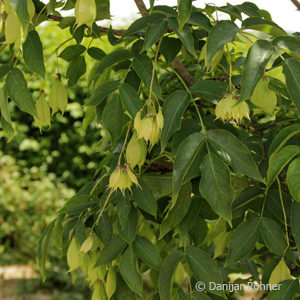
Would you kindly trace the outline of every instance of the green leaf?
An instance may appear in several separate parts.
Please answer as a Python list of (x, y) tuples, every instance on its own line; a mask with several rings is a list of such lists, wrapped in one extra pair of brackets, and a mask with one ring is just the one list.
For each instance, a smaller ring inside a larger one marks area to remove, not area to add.
[(162, 222), (160, 228), (159, 240), (160, 239), (162, 239), (167, 233), (178, 225), (183, 219), (187, 213), (189, 209), (191, 202), (191, 198), (190, 191), (184, 186), (180, 192), (177, 198), (178, 199), (174, 198), (171, 200), (176, 200), (176, 202), (173, 208), (171, 208), (166, 217)]
[(86, 70), (86, 66), (85, 57), (83, 56), (79, 56), (69, 64), (69, 66), (67, 70), (66, 76), (69, 80), (68, 81), (68, 86), (72, 86), (75, 85), (80, 77), (85, 74)]
[(158, 286), (160, 298), (162, 300), (171, 300), (172, 278), (178, 264), (183, 254), (181, 250), (176, 250), (169, 254), (164, 260), (161, 268), (159, 273)]
[(272, 153), (280, 151), (282, 148), (287, 142), (289, 140), (296, 135), (300, 133), (300, 124), (295, 124), (284, 128), (278, 133), (272, 141), (269, 147), (268, 152), (268, 156), (270, 157)]
[(242, 27), (247, 29), (251, 29), (258, 30), (276, 37), (279, 36), (283, 35), (287, 35), (287, 33), (279, 26), (275, 23), (271, 21), (257, 17), (246, 18), (242, 23)]
[(36, 31), (30, 31), (27, 36), (26, 40), (23, 45), (23, 55), (25, 62), (31, 71), (36, 73), (43, 77), (45, 77), (45, 70), (43, 52), (42, 44), (39, 35)]
[(178, 14), (177, 19), (179, 26), (179, 27), (180, 32), (187, 21), (188, 21), (192, 11), (192, 0), (178, 0)]
[(300, 158), (297, 158), (289, 165), (287, 173), (287, 182), (290, 193), (293, 198), (294, 199), (299, 202), (300, 202)]
[(95, 265), (95, 267), (99, 266), (100, 265), (106, 265), (116, 258), (123, 250), (126, 246), (126, 242), (118, 235), (117, 235), (108, 242), (104, 247)]
[(130, 212), (131, 209), (130, 200), (127, 193), (126, 192), (125, 197), (123, 194), (119, 193), (119, 197), (117, 197), (117, 209), (119, 217), (118, 220), (119, 221), (121, 230), (124, 230), (128, 222), (128, 219)]
[(237, 174), (242, 175), (246, 175), (257, 180), (262, 181), (262, 178), (260, 174), (256, 164), (251, 155), (248, 149), (238, 138), (228, 131), (221, 129), (217, 129), (215, 130), (210, 130), (207, 134), (208, 142), (215, 147), (219, 155), (227, 161), (232, 167)]
[(67, 47), (60, 53), (59, 57), (69, 62), (73, 60), (85, 52), (86, 49), (85, 46), (78, 44), (80, 45), (72, 45)]
[(239, 29), (233, 22), (225, 20), (223, 20), (219, 22), (211, 29), (207, 41), (207, 52), (206, 57), (208, 68), (210, 67), (210, 64), (214, 56), (218, 51), (223, 50), (223, 48), (225, 44), (233, 41), (235, 36)]
[(97, 87), (93, 94), (86, 105), (89, 106), (94, 106), (99, 105), (112, 93), (119, 88), (120, 84), (118, 81), (117, 81), (110, 80), (106, 81)]
[(142, 177), (143, 181), (147, 183), (155, 197), (158, 199), (165, 196), (172, 194), (172, 178), (171, 174), (161, 174), (153, 173), (155, 174), (148, 173), (144, 173)]
[(186, 253), (186, 259), (189, 266), (193, 274), (197, 281), (203, 282), (207, 288), (208, 293), (209, 292), (220, 296), (224, 296), (224, 291), (222, 291), (215, 289), (210, 290), (209, 287), (210, 282), (217, 284), (222, 284), (223, 281), (220, 272), (218, 271), (218, 267), (215, 261), (213, 261), (209, 255), (201, 249), (190, 247)]
[(7, 64), (2, 64), (0, 67), (0, 79), (6, 75), (11, 69), (11, 67)]
[(138, 216), (137, 209), (132, 206), (128, 217), (128, 221), (124, 228), (123, 229), (118, 221), (118, 230), (121, 237), (129, 244), (130, 244), (134, 241), (137, 231)]
[(133, 247), (128, 247), (126, 251), (123, 254), (121, 258), (120, 267), (120, 272), (124, 280), (132, 291), (140, 295), (142, 294), (143, 288), (143, 283), (142, 278), (138, 270), (137, 265), (137, 257), (135, 253), (132, 248)]
[(299, 97), (300, 91), (300, 84), (299, 80), (300, 76), (300, 62), (296, 61), (292, 59), (288, 59), (284, 61), (283, 68), (283, 72), (286, 78), (286, 82), (287, 88), (292, 100), (296, 106), (298, 111), (298, 114), (300, 114), (300, 101)]
[(137, 33), (143, 29), (146, 28), (149, 23), (152, 24), (156, 24), (166, 17), (164, 15), (155, 13), (153, 13), (150, 15), (144, 16), (138, 19), (131, 24), (128, 28), (126, 32), (123, 36), (124, 37)]
[(105, 244), (107, 244), (112, 238), (112, 236), (113, 230), (111, 221), (108, 215), (104, 212), (99, 221), (94, 227), (94, 230), (99, 239)]
[(299, 283), (298, 279), (296, 280), (287, 280), (280, 283), (280, 289), (271, 291), (272, 292), (268, 295), (267, 300), (289, 300), (294, 299), (295, 295), (299, 292)]
[(103, 73), (105, 69), (123, 61), (125, 61), (132, 58), (133, 55), (132, 54), (129, 50), (125, 49), (117, 49), (112, 52), (108, 54), (101, 60), (94, 73), (91, 79), (93, 80), (98, 78)]
[(119, 94), (115, 95), (113, 95), (106, 105), (103, 112), (103, 126), (107, 129), (111, 136), (112, 141), (113, 145), (117, 140), (120, 137), (123, 126), (124, 114), (122, 106), (122, 103)]
[(132, 188), (133, 200), (135, 201), (139, 208), (153, 216), (156, 217), (157, 209), (157, 204), (151, 188), (149, 187), (147, 183), (140, 179), (139, 183), (141, 187), (141, 188), (136, 186), (136, 185)]
[(139, 236), (138, 235), (133, 243), (133, 248), (138, 257), (142, 260), (152, 268), (159, 270), (161, 266), (161, 258), (159, 253), (156, 247), (147, 238)]
[(259, 12), (259, 8), (253, 3), (249, 2), (244, 2), (243, 4), (235, 6), (240, 10), (240, 11), (251, 17), (257, 17), (261, 18), (262, 17)]
[(204, 144), (204, 135), (199, 132), (195, 132), (187, 137), (180, 145), (177, 151), (174, 163), (173, 170), (172, 180), (173, 190), (173, 195), (177, 195), (189, 170), (193, 165), (193, 164), (200, 152)]
[(251, 47), (248, 52), (246, 59), (243, 65), (243, 69), (241, 85), (242, 86), (241, 93), (239, 101), (243, 101), (250, 98), (254, 90), (256, 85), (261, 78), (264, 74), (266, 66), (270, 59), (272, 55), (274, 50), (272, 45), (270, 41), (264, 40), (257, 40)]
[(96, 6), (97, 11), (96, 20), (110, 19), (110, 0), (95, 0)]
[(209, 18), (204, 14), (200, 12), (196, 11), (192, 12), (189, 20), (188, 23), (194, 25), (202, 27), (202, 28), (208, 32), (211, 30), (212, 26)]
[(182, 298), (179, 299), (181, 300), (211, 300), (211, 298), (204, 293), (199, 291), (195, 291), (189, 294), (187, 294)]
[(275, 38), (273, 41), (273, 45), (284, 51), (298, 60), (300, 59), (300, 42), (296, 37), (290, 36), (282, 36)]
[(13, 139), (14, 135), (14, 130), (11, 124), (6, 121), (2, 115), (1, 116), (0, 122), (2, 127), (2, 128), (4, 131), (7, 137), (7, 143), (8, 143)]
[(37, 253), (39, 265), (40, 270), (43, 282), (46, 280), (45, 267), (47, 256), (48, 249), (50, 241), (52, 236), (55, 223), (55, 220), (49, 224), (43, 233), (39, 242), (38, 249), (38, 253)]
[(267, 171), (267, 188), (269, 188), (284, 168), (295, 156), (300, 154), (300, 147), (295, 145), (288, 145), (283, 148), (277, 153), (273, 153), (269, 160), (269, 167)]
[(24, 31), (26, 32), (27, 30), (27, 26), (29, 25), (30, 21), (30, 17), (28, 12), (27, 1), (21, 0), (10, 0), (10, 3), (16, 12), (22, 26)]
[(279, 256), (282, 256), (284, 252), (287, 247), (287, 242), (283, 233), (280, 226), (273, 220), (269, 218), (265, 217), (263, 217), (261, 221), (261, 231), (263, 239), (266, 245), (270, 251), (271, 252)]
[(165, 59), (167, 64), (170, 64), (175, 58), (180, 51), (181, 49), (182, 44), (180, 40), (176, 38), (173, 38), (165, 36), (162, 41), (161, 43), (160, 50), (161, 54), (163, 55)]
[(230, 178), (230, 173), (228, 168), (217, 156), (213, 154), (209, 152), (204, 158), (201, 167), (201, 178), (199, 188), (200, 192), (210, 205), (213, 211), (224, 218), (230, 225), (231, 223), (232, 216), (231, 211), (231, 204), (234, 199), (234, 192), (231, 185)]
[(191, 99), (190, 95), (184, 90), (177, 90), (169, 96), (168, 96), (164, 103), (162, 113), (163, 111), (164, 122), (164, 126), (162, 130), (161, 137), (161, 151), (164, 151), (171, 136), (174, 132), (180, 129), (182, 116), (189, 104)]
[(143, 46), (143, 49), (147, 50), (148, 49), (153, 45), (163, 36), (167, 29), (168, 25), (167, 21), (166, 20), (162, 20), (162, 21), (156, 24), (149, 24), (146, 31), (145, 38)]
[[(294, 201), (292, 204), (291, 209), (290, 225), (291, 225), (292, 232), (294, 236), (297, 248), (298, 248), (298, 253), (300, 250), (300, 217), (299, 219), (300, 213), (300, 203)], [(299, 257), (299, 254), (298, 255)]]
[(27, 87), (27, 83), (22, 73), (19, 69), (15, 68), (10, 72), (8, 74), (6, 80), (6, 89), (10, 97), (17, 105), (21, 110), (30, 114), (33, 116), (38, 118), (35, 106), (32, 98), (32, 94), (31, 93)]
[(0, 91), (0, 108), (1, 114), (5, 121), (12, 126), (11, 121), (10, 112), (9, 114), (8, 100), (8, 96), (5, 87), (2, 87)]
[(92, 47), (88, 48), (87, 52), (89, 56), (97, 60), (102, 60), (106, 55), (106, 54), (102, 49), (95, 47)]
[(195, 83), (190, 89), (193, 94), (199, 97), (203, 98), (212, 103), (217, 104), (218, 101), (222, 99), (228, 87), (228, 85), (224, 82), (219, 81), (215, 80), (200, 80)]
[(78, 219), (75, 230), (75, 233), (76, 239), (79, 245), (81, 246), (86, 239), (86, 235), (85, 224), (82, 218), (81, 218), (79, 219)]
[[(150, 89), (150, 86), (152, 77), (152, 73), (153, 67), (151, 59), (146, 55), (142, 54), (138, 54), (135, 58), (132, 63), (132, 67), (136, 72), (147, 88)], [(160, 87), (158, 83), (157, 76), (155, 75), (153, 84), (152, 88), (154, 93), (158, 96), (160, 97), (161, 95)]]
[(178, 37), (181, 41), (184, 46), (187, 50), (189, 52), (195, 57), (197, 57), (197, 55), (194, 46), (194, 42), (192, 34), (189, 26), (186, 23), (180, 31), (179, 26), (177, 21), (176, 18), (172, 17), (169, 17), (168, 20), (170, 26), (174, 31)]
[(226, 262), (226, 266), (234, 263), (250, 254), (255, 247), (257, 241), (259, 230), (259, 223), (260, 221), (258, 217), (246, 221), (240, 224), (234, 232), (229, 245), (229, 251)]
[(125, 83), (123, 83), (119, 90), (122, 101), (127, 110), (133, 119), (135, 117), (137, 112), (141, 109), (142, 105), (142, 102), (138, 95), (137, 91), (132, 87), (129, 85)]

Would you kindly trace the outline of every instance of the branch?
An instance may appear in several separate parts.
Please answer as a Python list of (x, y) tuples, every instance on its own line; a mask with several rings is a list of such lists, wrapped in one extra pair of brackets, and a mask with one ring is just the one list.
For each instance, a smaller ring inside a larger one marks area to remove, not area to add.
[(292, 3), (296, 6), (297, 10), (300, 10), (300, 2), (297, 0), (291, 0)]
[[(172, 66), (182, 78), (184, 81), (188, 86), (192, 86), (195, 82), (195, 80), (192, 75), (191, 75), (180, 61), (176, 58), (171, 62), (171, 64)], [(138, 8), (142, 15), (142, 16), (146, 16), (148, 13), (147, 8), (143, 1), (144, 0), (134, 0)]]
[[(112, 33), (117, 36), (123, 36), (126, 31), (127, 30), (119, 29), (121, 30), (112, 29)], [(63, 17), (55, 15), (49, 15), (48, 18), (55, 21), (61, 22), (63, 19)], [(98, 27), (100, 31), (100, 32), (104, 33), (108, 33), (109, 30), (110, 29), (105, 27), (99, 26)]]

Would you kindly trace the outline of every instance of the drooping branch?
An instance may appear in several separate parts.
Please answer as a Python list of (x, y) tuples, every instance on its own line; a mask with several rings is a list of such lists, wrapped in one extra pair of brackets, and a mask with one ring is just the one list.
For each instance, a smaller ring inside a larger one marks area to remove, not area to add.
[[(194, 78), (188, 71), (180, 61), (176, 58), (171, 62), (171, 64), (172, 66), (181, 77), (188, 86), (192, 86), (195, 82), (195, 80)], [(142, 16), (146, 16), (148, 13), (147, 8), (143, 1), (144, 0), (134, 0), (137, 7), (142, 15)]]
[(299, 11), (300, 9), (300, 2), (297, 0), (291, 0), (292, 3), (296, 6)]

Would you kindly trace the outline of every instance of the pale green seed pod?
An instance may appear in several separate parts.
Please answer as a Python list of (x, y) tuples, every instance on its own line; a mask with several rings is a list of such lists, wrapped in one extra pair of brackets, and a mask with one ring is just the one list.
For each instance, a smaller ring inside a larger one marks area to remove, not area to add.
[(105, 284), (105, 289), (108, 300), (112, 297), (116, 290), (116, 274), (112, 266), (110, 264), (109, 268)]
[(45, 125), (49, 127), (50, 128), (51, 127), (51, 123), (50, 108), (45, 98), (43, 93), (42, 93), (39, 99), (35, 104), (38, 117), (38, 118), (33, 117), (38, 126), (40, 130), (41, 133), (42, 131), (42, 129)]
[(164, 120), (162, 112), (162, 108), (160, 106), (159, 109), (158, 113), (156, 117), (157, 123), (157, 125), (159, 129), (162, 129), (164, 125)]
[(159, 129), (157, 124), (157, 120), (154, 120), (152, 124), (152, 131), (149, 141), (150, 139), (150, 143), (152, 147), (154, 145), (158, 142), (160, 135), (160, 129)]
[(128, 168), (127, 171), (128, 176), (131, 182), (135, 183), (133, 184), (139, 185), (136, 175)]
[(107, 300), (105, 289), (104, 285), (101, 283), (97, 283), (97, 284), (94, 289), (91, 300)]
[(145, 151), (146, 145), (143, 139), (137, 139), (137, 135), (135, 131), (127, 146), (126, 153), (126, 157), (127, 163), (129, 163), (131, 168), (133, 168), (137, 165), (141, 166), (142, 165), (144, 164), (146, 157), (147, 149), (145, 153)]
[(141, 120), (138, 132), (138, 138), (144, 138), (146, 142), (149, 141), (150, 138), (152, 133), (153, 123), (153, 119), (148, 117), (146, 118), (144, 118)]
[(77, 0), (75, 6), (75, 11), (76, 23), (78, 27), (84, 24), (85, 24), (91, 28), (93, 24), (96, 19), (97, 9), (96, 5), (95, 0)]
[(139, 111), (136, 115), (134, 121), (134, 129), (138, 132), (139, 130), (141, 118), (141, 111)]
[(58, 77), (54, 82), (50, 90), (49, 97), (49, 104), (52, 110), (52, 115), (54, 115), (59, 109), (63, 114), (67, 106), (68, 102), (68, 96), (67, 91), (65, 87), (61, 81)]
[(75, 237), (73, 237), (67, 251), (67, 261), (69, 268), (69, 272), (71, 272), (79, 268), (80, 266), (80, 265), (79, 246), (77, 242)]
[(80, 248), (80, 252), (82, 252), (86, 253), (91, 250), (91, 249), (93, 245), (94, 237), (93, 239), (93, 234), (89, 234), (89, 235), (86, 239), (82, 244)]
[(21, 24), (20, 24), (18, 16), (16, 15), (17, 14), (13, 12), (8, 14), (5, 23), (5, 43), (7, 44), (11, 44), (15, 43), (15, 44), (19, 45), (21, 41)]
[(119, 164), (111, 174), (109, 179), (109, 183), (108, 187), (114, 189), (112, 190), (116, 190), (118, 187), (119, 180), (121, 176), (121, 171), (122, 173), (121, 167)]
[(32, 1), (33, 0), (27, 0), (27, 7), (29, 16), (31, 21), (32, 21), (35, 14), (35, 7)]

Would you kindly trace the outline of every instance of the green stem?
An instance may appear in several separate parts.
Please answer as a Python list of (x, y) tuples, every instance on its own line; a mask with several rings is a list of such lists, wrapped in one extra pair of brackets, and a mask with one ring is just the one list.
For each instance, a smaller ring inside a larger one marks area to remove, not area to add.
[(232, 91), (232, 66), (231, 57), (229, 49), (228, 44), (226, 44), (227, 53), (228, 55), (229, 71), (229, 87), (231, 93)]
[(124, 151), (125, 147), (128, 137), (131, 126), (132, 120), (130, 120), (126, 134), (124, 142), (119, 156), (118, 161), (118, 165), (120, 165), (122, 155)]

